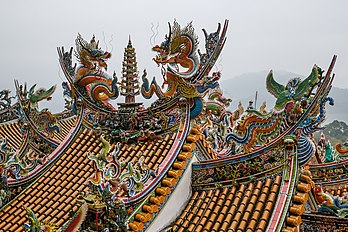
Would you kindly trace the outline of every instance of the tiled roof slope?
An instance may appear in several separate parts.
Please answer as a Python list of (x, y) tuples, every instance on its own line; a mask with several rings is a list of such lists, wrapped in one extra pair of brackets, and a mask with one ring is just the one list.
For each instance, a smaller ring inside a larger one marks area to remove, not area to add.
[[(22, 143), (24, 139), (22, 134), (21, 133), (21, 128), (17, 121), (13, 121), (13, 122), (4, 123), (0, 125), (0, 137), (4, 138), (5, 137), (7, 138), (9, 146), (16, 150), (20, 149)], [(60, 133), (54, 133), (54, 139), (56, 139), (59, 141), (63, 141), (65, 137), (66, 137), (70, 130), (74, 125), (76, 121), (76, 116), (65, 119), (58, 121), (61, 131)]]
[(24, 207), (32, 209), (36, 214), (40, 220), (46, 221), (50, 221), (60, 227), (64, 222), (68, 220), (70, 210), (77, 210), (76, 199), (79, 192), (88, 188), (84, 184), (85, 180), (92, 174), (92, 162), (86, 158), (85, 153), (87, 151), (96, 153), (100, 150), (102, 146), (96, 137), (86, 130), (84, 130), (75, 141), (51, 168), (34, 183), (25, 190), (16, 198), (5, 207), (0, 214), (0, 227), (2, 231), (24, 231), (23, 225), (26, 221), (26, 212)]
[[(249, 232), (256, 231), (260, 232), (270, 230), (275, 231), (274, 227), (268, 228), (274, 218), (272, 215), (281, 213), (277, 204), (281, 204), (282, 196), (280, 192), (284, 191), (284, 185), (289, 183), (283, 181), (281, 176), (269, 177), (261, 181), (246, 183), (248, 184), (241, 184), (230, 187), (218, 188), (194, 191), (190, 200), (183, 212), (174, 223), (171, 230), (180, 232), (187, 231), (245, 231)], [(288, 232), (293, 231), (297, 231), (297, 226), (302, 223), (301, 216), (304, 212), (305, 207), (304, 204), (308, 199), (308, 193), (311, 189), (311, 179), (303, 173), (296, 185), (296, 192), (291, 199), (290, 207), (283, 226), (283, 230)], [(294, 180), (298, 178), (294, 177)]]
[(150, 141), (150, 140), (142, 144), (138, 143), (137, 145), (130, 145), (124, 144), (119, 155), (119, 159), (125, 159), (125, 163), (131, 162), (135, 163), (137, 161), (143, 156), (145, 157), (144, 163), (152, 170), (156, 170), (163, 160), (170, 149), (173, 143), (177, 133), (170, 133), (165, 135), (164, 135), (162, 139), (158, 140)]
[(204, 157), (197, 157), (201, 160), (210, 160), (217, 159), (217, 152), (214, 151), (209, 143), (205, 138), (205, 137), (200, 131), (197, 143), (198, 147), (202, 153), (202, 156)]
[(192, 156), (192, 152), (196, 147), (196, 143), (198, 139), (199, 129), (192, 127), (189, 134), (186, 138), (185, 142), (178, 155), (170, 170), (166, 174), (159, 185), (157, 185), (155, 190), (146, 201), (143, 202), (141, 209), (134, 214), (134, 219), (132, 215), (129, 224), (129, 231), (143, 231), (152, 221), (157, 215), (165, 204), (168, 199), (178, 183), (181, 177), (185, 171), (189, 160)]
[(5, 137), (7, 138), (9, 146), (16, 150), (20, 148), (23, 140), (24, 139), (21, 133), (21, 129), (18, 123), (18, 121), (15, 121), (6, 123), (0, 125), (0, 137), (4, 138)]
[(175, 222), (172, 229), (179, 232), (186, 231), (251, 231), (265, 231), (277, 198), (281, 181), (281, 177), (277, 175), (274, 179), (268, 178), (263, 181), (257, 181), (256, 183), (242, 184), (234, 186), (201, 191), (194, 191), (190, 200), (183, 212)]
[[(257, 157), (250, 160), (246, 169), (244, 163), (248, 155), (231, 163), (214, 163), (212, 160), (208, 165), (197, 163), (192, 175), (193, 182), (197, 184), (192, 184), (193, 190), (192, 196), (183, 212), (173, 224), (170, 229), (173, 231), (251, 231), (297, 231), (298, 225), (302, 223), (301, 216), (305, 209), (304, 205), (308, 199), (308, 193), (314, 185), (308, 167), (301, 171), (299, 167), (296, 153), (285, 153), (283, 144), (279, 144), (263, 156), (264, 167), (269, 166), (267, 157), (274, 157), (272, 165), (267, 170), (266, 168), (256, 169), (252, 166), (254, 163), (262, 166)], [(237, 173), (239, 175), (229, 176), (229, 173)], [(249, 172), (253, 167), (257, 172)], [(197, 182), (203, 178), (210, 180)], [(281, 156), (272, 156), (272, 154), (277, 154)], [(285, 151), (290, 152), (289, 148)], [(275, 160), (280, 158), (279, 162)]]
[(66, 137), (70, 130), (74, 125), (76, 122), (76, 116), (74, 116), (72, 117), (58, 121), (58, 125), (60, 126), (60, 133), (54, 132), (54, 138), (60, 141), (63, 141), (65, 137)]
[[(31, 208), (41, 221), (50, 221), (58, 226), (62, 226), (69, 218), (69, 211), (77, 211), (76, 198), (80, 191), (84, 191), (88, 188), (85, 183), (88, 177), (92, 176), (93, 172), (93, 162), (87, 158), (87, 152), (96, 155), (102, 149), (102, 144), (99, 140), (99, 136), (94, 135), (92, 131), (85, 129), (64, 153), (53, 166), (34, 183), (25, 190), (16, 198), (5, 207), (0, 214), (0, 228), (4, 231), (24, 231), (23, 225), (26, 221), (26, 212), (24, 207)], [(174, 140), (176, 133), (170, 133), (162, 136), (164, 139), (149, 141), (141, 145), (123, 145), (120, 152), (119, 157), (124, 158), (128, 161), (135, 161), (139, 159), (142, 154), (147, 157), (144, 162), (150, 169), (156, 169), (166, 155)]]

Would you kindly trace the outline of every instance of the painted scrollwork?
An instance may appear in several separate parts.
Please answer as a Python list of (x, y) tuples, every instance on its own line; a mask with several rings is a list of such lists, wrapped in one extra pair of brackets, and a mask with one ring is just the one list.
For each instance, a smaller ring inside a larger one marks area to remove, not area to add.
[(144, 159), (142, 156), (137, 163), (129, 162), (126, 164), (124, 160), (119, 161), (118, 156), (120, 149), (118, 143), (111, 151), (109, 142), (105, 140), (104, 135), (101, 135), (100, 139), (103, 145), (102, 151), (97, 155), (93, 155), (89, 154), (88, 158), (93, 161), (94, 165), (94, 172), (93, 176), (88, 179), (91, 184), (97, 188), (101, 195), (102, 195), (104, 191), (109, 191), (113, 195), (118, 197), (125, 196), (132, 196), (143, 189), (144, 185), (150, 177), (154, 177), (155, 173), (152, 171), (143, 163)]

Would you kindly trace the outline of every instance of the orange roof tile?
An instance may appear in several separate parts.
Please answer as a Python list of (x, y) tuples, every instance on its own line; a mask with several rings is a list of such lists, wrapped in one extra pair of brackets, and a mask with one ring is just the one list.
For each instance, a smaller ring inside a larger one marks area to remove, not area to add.
[(24, 138), (21, 133), (21, 126), (17, 123), (19, 122), (12, 122), (8, 123), (0, 124), (0, 139), (2, 136), (2, 138), (6, 137), (8, 141), (8, 145), (15, 150), (19, 149), (21, 146), (22, 142), (24, 139)]
[(198, 190), (194, 191), (185, 209), (175, 222), (172, 228), (175, 231), (235, 231), (256, 231), (260, 229), (264, 231), (271, 214), (271, 212), (277, 199), (272, 194), (278, 194), (279, 188), (279, 178), (270, 179), (269, 178), (264, 181), (259, 181), (255, 183), (241, 184), (237, 186), (218, 188), (207, 190)]
[[(87, 178), (91, 176), (93, 172), (93, 162), (87, 158), (87, 151), (93, 154), (97, 154), (102, 149), (102, 145), (97, 136), (86, 129), (81, 132), (70, 146), (61, 156), (51, 168), (37, 179), (37, 181), (26, 189), (13, 201), (0, 213), (0, 225), (4, 222), (9, 222), (8, 227), (16, 227), (19, 232), (25, 230), (22, 226), (26, 218), (26, 213), (23, 207), (23, 202), (25, 207), (31, 208), (38, 217), (45, 220), (49, 219), (59, 227), (67, 220), (66, 216), (70, 210), (75, 208), (75, 198), (80, 190), (85, 191), (88, 187), (84, 184)], [(173, 144), (176, 133), (170, 133), (163, 136), (163, 139), (152, 141), (148, 141), (141, 145), (134, 146), (126, 145), (121, 146), (121, 151), (118, 157), (133, 160), (135, 163), (143, 155), (143, 151), (148, 151), (148, 155), (149, 159), (145, 160), (144, 165), (147, 165), (150, 169), (155, 170), (163, 160), (170, 148)], [(171, 186), (177, 182), (177, 178), (183, 173), (179, 170), (172, 169), (170, 176), (163, 180), (164, 184)], [(163, 193), (163, 196), (151, 197), (153, 204), (160, 204), (164, 202), (166, 194), (170, 193), (171, 189), (164, 186), (157, 190)], [(181, 168), (186, 166), (186, 161), (177, 161), (175, 165)], [(142, 219), (146, 221), (151, 220), (152, 214), (149, 215), (144, 212)], [(133, 224), (140, 228), (144, 226), (136, 222)], [(47, 208), (43, 211), (43, 202)], [(18, 212), (17, 216), (9, 212)], [(152, 206), (153, 212), (157, 211)], [(87, 142), (89, 147), (85, 149)], [(10, 221), (7, 218), (12, 217)], [(149, 148), (152, 148), (150, 153)]]

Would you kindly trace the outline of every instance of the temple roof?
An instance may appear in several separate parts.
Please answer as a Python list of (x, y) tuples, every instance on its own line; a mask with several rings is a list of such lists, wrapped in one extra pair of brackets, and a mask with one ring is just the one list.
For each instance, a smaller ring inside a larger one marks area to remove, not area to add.
[[(193, 192), (185, 208), (175, 221), (167, 228), (176, 231), (227, 231), (232, 229), (234, 231), (277, 231), (281, 229), (285, 231), (294, 231), (297, 226), (301, 223), (301, 215), (304, 211), (304, 205), (308, 198), (308, 193), (313, 187), (312, 181), (307, 172), (301, 175), (301, 171), (298, 167), (297, 155), (291, 155), (288, 161), (280, 159), (279, 163), (276, 162), (277, 158), (271, 155), (276, 153), (283, 154), (282, 146), (278, 143), (268, 150), (268, 153), (263, 155), (263, 165), (252, 165), (258, 163), (258, 157), (251, 158), (246, 154), (238, 159), (222, 162), (218, 159), (209, 161), (209, 164), (199, 163), (193, 165)], [(268, 158), (272, 159), (273, 165), (268, 168)], [(251, 172), (256, 169), (256, 172)]]
[[(74, 137), (70, 138), (74, 141), (65, 148), (64, 152), (47, 167), (43, 166), (40, 176), (27, 188), (22, 192), (13, 200), (4, 207), (0, 213), (0, 227), (4, 226), (11, 231), (24, 229), (22, 226), (26, 219), (26, 212), (25, 208), (30, 208), (37, 216), (40, 220), (49, 221), (59, 227), (65, 223), (70, 219), (69, 212), (77, 210), (79, 206), (76, 200), (80, 193), (90, 190), (89, 189), (86, 181), (94, 175), (94, 167), (93, 161), (87, 156), (97, 156), (103, 148), (103, 146), (100, 140), (100, 135), (92, 130), (85, 128)], [(173, 145), (174, 141), (179, 138), (184, 139), (182, 132), (186, 131), (185, 127), (179, 126), (156, 138), (150, 139), (134, 144), (121, 143), (118, 159), (126, 163), (137, 163), (144, 156), (143, 165), (156, 172), (162, 183), (174, 184), (171, 179), (165, 176), (161, 177), (164, 173), (168, 171), (167, 165), (176, 150), (181, 148), (180, 142)], [(62, 128), (62, 133), (67, 134), (69, 127), (76, 124), (75, 117), (60, 121)], [(185, 163), (175, 162), (172, 164), (180, 170), (186, 167)], [(176, 172), (172, 169), (171, 173), (177, 178), (181, 175), (182, 171)], [(130, 170), (125, 165), (120, 172), (125, 173)], [(192, 156), (187, 157), (183, 154), (180, 154), (181, 160), (186, 160)], [(145, 189), (156, 185), (152, 184), (144, 188)], [(180, 127), (180, 133), (177, 132)], [(65, 143), (69, 143), (68, 139)], [(7, 223), (10, 219), (11, 223)]]
[(228, 231), (230, 228), (234, 231), (265, 231), (270, 221), (271, 215), (273, 211), (280, 187), (282, 177), (278, 176), (273, 179), (269, 178), (263, 181), (259, 181), (255, 183), (242, 184), (231, 187), (227, 187), (193, 192), (189, 202), (181, 214), (175, 222), (173, 226), (173, 231)]
[(93, 173), (92, 163), (85, 155), (85, 151), (88, 151), (97, 153), (102, 147), (96, 136), (93, 136), (93, 132), (86, 129), (80, 133), (76, 139), (57, 161), (32, 184), (12, 201), (1, 210), (0, 215), (0, 227), (9, 231), (25, 231), (23, 225), (26, 221), (26, 211), (24, 207), (31, 208), (37, 215), (40, 220), (47, 220), (60, 226), (69, 219), (69, 210), (77, 210), (76, 198), (80, 191), (88, 190), (88, 186), (84, 184), (86, 180)]
[[(7, 231), (24, 231), (25, 227), (41, 226), (44, 221), (64, 232), (75, 225), (77, 230), (85, 220), (80, 230), (96, 230), (100, 229), (138, 231), (165, 229), (175, 231), (297, 231), (302, 222), (302, 213), (323, 209), (327, 212), (342, 213), (334, 208), (334, 197), (329, 208), (321, 195), (330, 191), (338, 197), (347, 192), (346, 160), (326, 164), (308, 165), (317, 148), (311, 136), (325, 119), (325, 103), (333, 104), (333, 99), (328, 96), (333, 79), (332, 70), (336, 59), (335, 55), (326, 74), (315, 64), (307, 79), (292, 78), (286, 85), (275, 82), (272, 70), (267, 77), (266, 87), (277, 99), (273, 110), (269, 112), (264, 109), (259, 111), (249, 106), (245, 112), (241, 103), (233, 113), (228, 110), (231, 100), (224, 97), (218, 82), (222, 73), (211, 71), (225, 43), (228, 24), (227, 19), (222, 28), (220, 24), (215, 32), (209, 34), (204, 29), (205, 41), (205, 51), (198, 50), (198, 40), (191, 22), (183, 28), (175, 21), (163, 43), (152, 48), (157, 54), (153, 60), (160, 66), (164, 82), (161, 88), (153, 77), (151, 84), (144, 69), (142, 84), (135, 86), (144, 98), (151, 98), (154, 94), (159, 98), (146, 110), (141, 103), (134, 103), (134, 98), (130, 98), (116, 109), (110, 102), (123, 94), (126, 81), (118, 82), (116, 74), (107, 74), (107, 61), (112, 54), (101, 49), (94, 35), (89, 43), (79, 34), (75, 40), (76, 46), (75, 54), (79, 66), (73, 63), (73, 49), (66, 53), (63, 47), (58, 49), (59, 61), (67, 82), (63, 83), (66, 110), (61, 114), (54, 115), (47, 109), (39, 110), (38, 103), (42, 100), (49, 100), (56, 87), (35, 89), (36, 84), (30, 88), (15, 81), (19, 105), (7, 107), (18, 111), (11, 111), (17, 118), (11, 122), (9, 116), (3, 117), (0, 126), (0, 135), (8, 139), (8, 148), (4, 139), (1, 149), (1, 170), (0, 189), (5, 195), (0, 211), (0, 227)], [(168, 215), (167, 222), (156, 223)], [(126, 52), (132, 49), (130, 39)], [(180, 56), (175, 52), (180, 48)], [(320, 193), (322, 184), (325, 190)], [(164, 228), (152, 228), (159, 225)]]

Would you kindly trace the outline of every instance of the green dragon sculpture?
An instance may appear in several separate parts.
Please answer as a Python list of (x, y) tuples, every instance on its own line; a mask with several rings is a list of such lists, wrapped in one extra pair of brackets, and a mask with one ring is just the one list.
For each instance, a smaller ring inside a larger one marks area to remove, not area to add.
[(24, 226), (25, 230), (29, 232), (52, 232), (57, 231), (57, 227), (52, 223), (48, 222), (41, 222), (37, 217), (33, 211), (29, 208), (25, 208), (27, 213), (27, 217), (29, 221), (29, 224), (25, 223)]
[(88, 154), (88, 158), (94, 162), (94, 172), (92, 176), (87, 179), (93, 185), (97, 187), (101, 195), (102, 195), (105, 190), (109, 191), (113, 194), (118, 195), (116, 196), (126, 194), (132, 196), (137, 192), (141, 191), (145, 183), (151, 176), (155, 175), (153, 171), (149, 170), (149, 169), (143, 162), (145, 157), (141, 157), (135, 165), (131, 162), (125, 163), (124, 160), (118, 161), (118, 154), (120, 151), (119, 145), (117, 143), (111, 150), (109, 142), (105, 139), (103, 133), (100, 137), (103, 147), (99, 154), (95, 155)]
[(36, 84), (34, 84), (30, 89), (28, 92), (28, 93), (27, 97), (30, 103), (30, 107), (36, 109), (38, 108), (38, 102), (42, 101), (43, 100), (51, 100), (52, 97), (51, 96), (54, 92), (56, 88), (56, 85), (53, 86), (47, 90), (45, 88), (41, 88), (36, 91), (35, 90)]
[(314, 66), (311, 73), (305, 80), (301, 81), (300, 78), (294, 78), (289, 81), (286, 86), (278, 83), (274, 80), (272, 69), (269, 73), (266, 80), (266, 86), (268, 91), (277, 98), (274, 109), (278, 111), (282, 110), (285, 106), (287, 102), (292, 101), (300, 101), (302, 97), (309, 97), (308, 95), (310, 94), (312, 89), (321, 79), (322, 70), (314, 64)]

